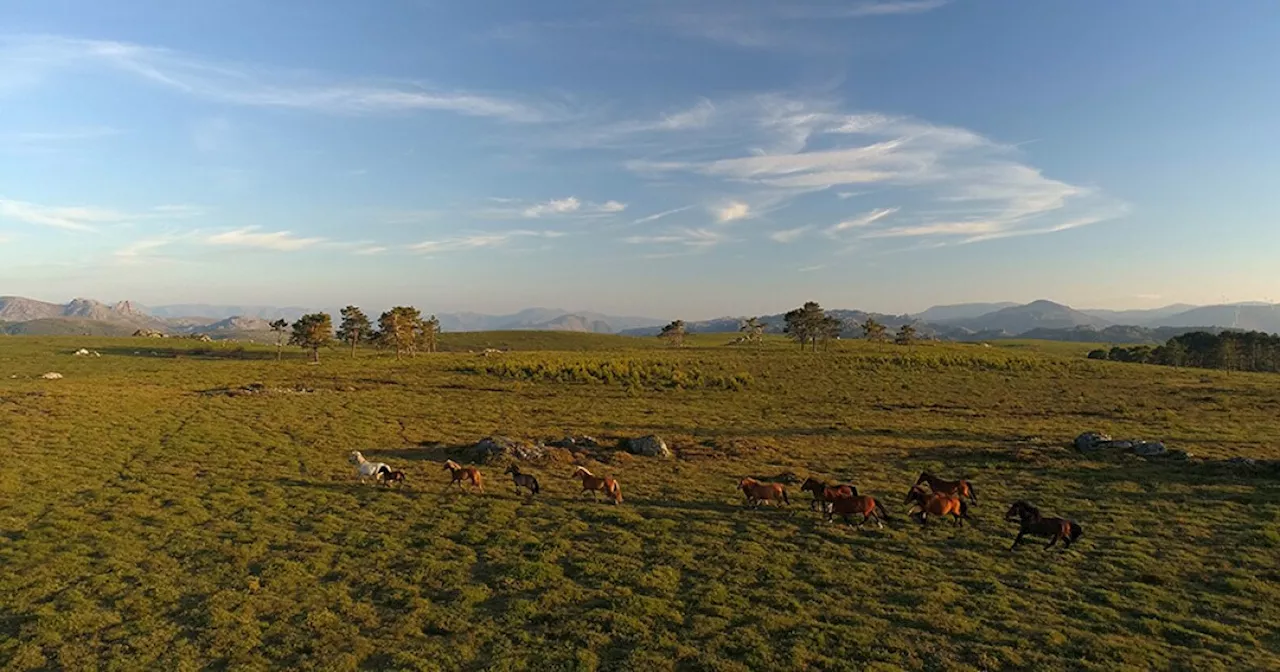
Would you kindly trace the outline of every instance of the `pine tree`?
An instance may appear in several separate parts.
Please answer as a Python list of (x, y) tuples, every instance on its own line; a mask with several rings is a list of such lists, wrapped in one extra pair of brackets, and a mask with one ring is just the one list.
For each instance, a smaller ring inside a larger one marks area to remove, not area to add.
[(319, 362), (319, 348), (332, 345), (334, 333), (330, 315), (323, 313), (315, 313), (301, 316), (293, 325), (293, 330), (290, 339), (290, 344), (311, 350), (313, 362)]
[(670, 347), (682, 347), (686, 333), (686, 328), (683, 320), (675, 320), (663, 328), (657, 337), (665, 339)]
[(338, 337), (341, 341), (350, 345), (352, 358), (355, 357), (357, 345), (361, 342), (369, 339), (372, 331), (372, 326), (368, 318), (358, 307), (348, 306), (340, 311), (342, 318), (338, 331)]
[(272, 331), (276, 333), (277, 345), (277, 360), (279, 361), (282, 357), (282, 349), (286, 339), (286, 331), (290, 323), (282, 318), (274, 321), (269, 324)]

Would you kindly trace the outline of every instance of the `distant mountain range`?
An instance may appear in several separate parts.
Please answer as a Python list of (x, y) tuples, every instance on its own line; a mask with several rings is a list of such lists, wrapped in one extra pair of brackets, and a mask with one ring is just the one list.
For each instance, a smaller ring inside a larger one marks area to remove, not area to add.
[[(979, 303), (936, 306), (915, 315), (893, 315), (841, 309), (827, 310), (843, 322), (843, 337), (862, 336), (860, 325), (869, 317), (894, 330), (911, 323), (922, 337), (949, 340), (980, 340), (1015, 337), (1106, 343), (1160, 342), (1191, 330), (1243, 329), (1280, 333), (1280, 310), (1271, 304), (1249, 303), (1197, 307), (1179, 304), (1148, 310), (1078, 310), (1044, 299), (1025, 304)], [(63, 305), (21, 297), (0, 296), (0, 334), (81, 334), (111, 336), (128, 335), (140, 330), (179, 335), (205, 334), (215, 338), (266, 338), (271, 319), (294, 320), (313, 309), (289, 307), (184, 304), (146, 307), (127, 301), (111, 304), (80, 298)], [(443, 331), (549, 330), (653, 336), (670, 320), (548, 308), (531, 308), (503, 316), (464, 312), (437, 314)], [(743, 318), (725, 317), (685, 323), (690, 333), (737, 332)], [(784, 314), (760, 316), (767, 333), (782, 333), (785, 327)], [(338, 318), (337, 309), (327, 311)]]

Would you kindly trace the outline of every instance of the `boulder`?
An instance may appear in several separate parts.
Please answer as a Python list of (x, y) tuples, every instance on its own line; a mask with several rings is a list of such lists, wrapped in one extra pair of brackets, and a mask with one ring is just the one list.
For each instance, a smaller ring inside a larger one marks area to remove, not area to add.
[(1112, 438), (1108, 435), (1096, 432), (1085, 432), (1076, 437), (1074, 444), (1077, 450), (1081, 452), (1088, 452), (1101, 449), (1109, 446), (1112, 442)]
[(39, 376), (43, 379), (50, 380), (62, 379), (63, 375), (59, 373), (55, 372), (47, 372)]
[(648, 436), (627, 440), (625, 447), (630, 453), (650, 457), (671, 458), (673, 454), (665, 442), (659, 437), (655, 435), (648, 435)]
[(1184, 461), (1189, 460), (1193, 455), (1185, 451), (1176, 449), (1170, 449), (1165, 456), (1173, 460)]
[(564, 438), (547, 442), (549, 446), (571, 450), (576, 449), (582, 449), (595, 448), (600, 446), (599, 442), (593, 437), (585, 435), (578, 436), (566, 435)]
[(1253, 467), (1257, 465), (1256, 460), (1246, 457), (1234, 457), (1227, 460), (1226, 463), (1231, 465), (1249, 467)]
[(539, 444), (534, 444), (501, 436), (492, 436), (481, 440), (467, 450), (468, 459), (480, 463), (486, 463), (506, 459), (529, 460), (540, 460), (546, 457), (546, 448)]
[(1142, 441), (1133, 446), (1132, 450), (1134, 454), (1144, 457), (1151, 457), (1164, 455), (1168, 452), (1163, 443), (1156, 441)]
[(72, 353), (76, 356), (88, 356), (91, 354), (89, 350), (82, 348)]

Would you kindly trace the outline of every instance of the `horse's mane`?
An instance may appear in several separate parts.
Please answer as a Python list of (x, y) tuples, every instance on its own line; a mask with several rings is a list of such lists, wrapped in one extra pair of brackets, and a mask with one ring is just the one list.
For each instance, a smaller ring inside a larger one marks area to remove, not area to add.
[(444, 464), (445, 467), (452, 470), (456, 470), (461, 469), (461, 465), (452, 460), (447, 460)]
[(579, 472), (588, 476), (594, 477), (594, 475), (586, 468), (582, 466), (578, 466), (575, 471), (576, 476)]

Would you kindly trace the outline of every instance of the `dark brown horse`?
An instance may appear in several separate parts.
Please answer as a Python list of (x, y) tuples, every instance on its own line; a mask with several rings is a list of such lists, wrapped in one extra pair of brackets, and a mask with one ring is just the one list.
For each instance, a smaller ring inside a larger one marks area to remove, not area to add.
[(927, 525), (927, 516), (932, 515), (938, 516), (951, 515), (958, 526), (963, 526), (963, 519), (968, 519), (968, 503), (956, 496), (927, 491), (916, 485), (906, 495), (903, 503), (912, 504), (919, 508), (919, 512), (911, 515), (918, 518), (922, 525)]
[(1020, 529), (1010, 549), (1014, 551), (1026, 534), (1051, 538), (1044, 548), (1046, 550), (1062, 540), (1066, 549), (1083, 534), (1082, 527), (1073, 521), (1060, 518), (1045, 518), (1041, 516), (1039, 509), (1025, 501), (1018, 501), (1013, 504), (1005, 515), (1005, 520), (1020, 523)]
[(915, 484), (917, 486), (927, 483), (934, 493), (963, 497), (967, 497), (971, 503), (977, 504), (976, 492), (973, 487), (968, 481), (963, 479), (951, 481), (938, 478), (928, 471), (921, 473)]
[(757, 507), (761, 503), (767, 503), (771, 502), (780, 507), (784, 503), (789, 506), (789, 501), (784, 485), (777, 483), (762, 483), (755, 479), (748, 477), (740, 481), (739, 486), (745, 497), (749, 506)]
[(890, 521), (889, 516), (880, 503), (870, 496), (853, 495), (849, 497), (838, 498), (827, 503), (827, 521), (831, 523), (834, 514), (840, 514), (846, 524), (851, 524), (850, 515), (862, 515), (863, 519), (858, 524), (859, 528), (869, 520), (874, 519), (879, 529), (883, 527), (883, 521)]
[(856, 487), (850, 484), (836, 484), (830, 485), (809, 476), (800, 487), (801, 492), (812, 492), (813, 498), (810, 504), (810, 509), (814, 510), (818, 504), (822, 504), (824, 510), (829, 510), (828, 504), (837, 499), (857, 496), (858, 492)]
[(451, 479), (450, 486), (457, 484), (460, 489), (463, 489), (463, 480), (468, 480), (476, 490), (477, 489), (482, 495), (484, 491), (483, 480), (480, 472), (475, 466), (468, 466), (464, 467), (451, 460), (444, 462), (444, 468), (451, 473)]
[(540, 487), (536, 478), (531, 474), (526, 474), (521, 471), (518, 466), (513, 464), (506, 469), (504, 474), (511, 474), (517, 496), (521, 487), (526, 488), (531, 496), (540, 493)]
[(388, 488), (394, 483), (398, 483), (402, 485), (405, 481), (406, 477), (403, 471), (397, 470), (392, 471), (388, 471), (382, 474), (382, 481)]

